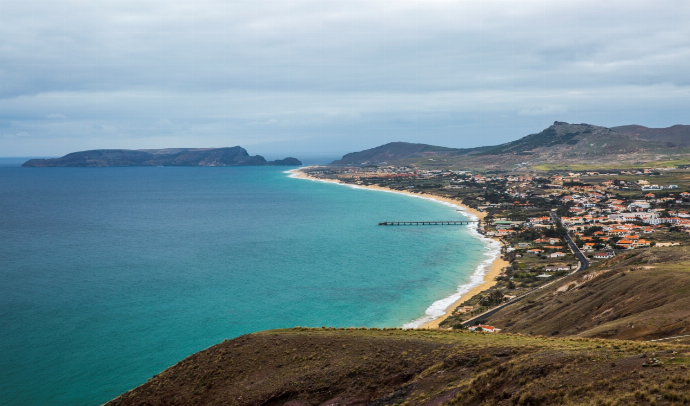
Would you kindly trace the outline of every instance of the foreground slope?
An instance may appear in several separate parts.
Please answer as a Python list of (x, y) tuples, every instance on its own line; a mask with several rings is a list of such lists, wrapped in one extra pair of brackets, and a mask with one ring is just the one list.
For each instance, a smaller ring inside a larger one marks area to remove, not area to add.
[(318, 405), (453, 405), (476, 404), (508, 405), (567, 404), (634, 404), (664, 404), (690, 402), (690, 379), (687, 368), (690, 358), (690, 346), (582, 339), (559, 339), (513, 335), (442, 331), (298, 329), (256, 333), (221, 343), (188, 358), (151, 379), (145, 384), (111, 401), (108, 405), (281, 405), (297, 406)]
[(648, 340), (690, 334), (690, 247), (684, 246), (631, 251), (595, 265), (585, 271), (577, 273), (500, 311), (488, 319), (490, 323), (507, 331), (554, 336), (597, 337), (636, 340)]
[(200, 149), (182, 148), (143, 150), (130, 150), (116, 149), (81, 151), (68, 154), (60, 158), (46, 159), (33, 159), (26, 162), (21, 166), (28, 167), (101, 167), (116, 166), (120, 167), (127, 166), (262, 166), (285, 165), (298, 166), (302, 163), (294, 158), (286, 158), (282, 160), (268, 162), (260, 155), (250, 156), (244, 148), (238, 146), (226, 148), (212, 148)]

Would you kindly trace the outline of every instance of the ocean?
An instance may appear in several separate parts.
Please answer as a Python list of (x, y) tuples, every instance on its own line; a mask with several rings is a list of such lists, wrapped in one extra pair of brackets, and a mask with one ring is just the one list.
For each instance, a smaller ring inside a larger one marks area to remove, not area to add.
[(0, 166), (0, 405), (99, 405), (136, 386), (189, 355), (227, 339), (260, 330), (298, 326), (416, 326), (428, 312), (436, 314), (458, 294), (458, 285), (480, 281), (483, 267), (494, 257), (496, 248), (467, 226), (410, 227), (380, 227), (378, 221), (463, 219), (468, 216), (447, 205), (420, 198), (293, 178), (281, 167), (227, 167), (23, 168), (11, 165)]

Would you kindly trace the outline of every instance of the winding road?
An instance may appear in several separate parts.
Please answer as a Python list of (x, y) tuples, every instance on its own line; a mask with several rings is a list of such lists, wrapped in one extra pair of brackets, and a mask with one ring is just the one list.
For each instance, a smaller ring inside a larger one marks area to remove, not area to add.
[[(461, 323), (464, 326), (471, 326), (476, 322), (484, 319), (496, 313), (500, 310), (519, 301), (530, 294), (553, 284), (561, 280), (574, 273), (587, 269), (590, 264), (587, 258), (576, 245), (569, 234), (565, 234), (565, 239), (574, 255), (575, 255), (579, 262), (579, 267), (574, 271), (567, 275), (540, 286), (532, 289), (516, 297), (511, 300), (493, 308), (481, 314), (471, 318)], [(551, 218), (554, 224), (557, 224), (560, 219), (556, 213), (552, 211)]]

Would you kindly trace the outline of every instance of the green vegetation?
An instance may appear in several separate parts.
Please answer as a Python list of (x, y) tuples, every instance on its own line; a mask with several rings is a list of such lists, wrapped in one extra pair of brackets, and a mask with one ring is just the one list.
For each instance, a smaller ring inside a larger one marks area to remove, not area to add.
[(591, 171), (614, 170), (639, 169), (653, 167), (673, 167), (690, 165), (690, 159), (675, 159), (659, 160), (649, 159), (649, 160), (630, 162), (625, 161), (613, 163), (598, 163), (594, 164), (572, 163), (561, 164), (551, 163), (541, 163), (536, 165), (530, 166), (530, 170), (550, 172), (551, 171)]

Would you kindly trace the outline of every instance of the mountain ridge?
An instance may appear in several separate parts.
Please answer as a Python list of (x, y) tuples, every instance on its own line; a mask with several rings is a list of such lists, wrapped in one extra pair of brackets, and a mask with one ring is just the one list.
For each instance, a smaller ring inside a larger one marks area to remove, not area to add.
[(334, 161), (330, 165), (359, 165), (369, 163), (423, 163), (424, 158), (428, 161), (433, 161), (429, 157), (439, 157), (450, 166), (456, 166), (477, 169), (485, 168), (508, 169), (527, 160), (531, 165), (547, 163), (610, 163), (612, 157), (617, 162), (625, 162), (630, 163), (657, 160), (661, 157), (681, 156), (690, 158), (690, 125), (676, 125), (666, 128), (652, 128), (636, 125), (620, 126), (611, 128), (584, 123), (576, 124), (557, 121), (540, 132), (528, 135), (503, 144), (471, 148), (451, 148), (422, 144), (416, 144), (400, 142), (390, 143), (366, 150), (347, 154), (342, 159)]
[(650, 128), (639, 125), (628, 125), (610, 128), (614, 131), (628, 135), (629, 137), (638, 139), (644, 141), (649, 141), (664, 142), (674, 144), (674, 146), (686, 146), (690, 145), (690, 125), (675, 125), (665, 128)]
[(427, 155), (459, 155), (472, 149), (462, 149), (442, 147), (419, 143), (396, 142), (392, 142), (377, 147), (344, 155), (341, 159), (333, 162), (333, 164), (343, 164), (371, 162), (386, 160), (394, 160)]

